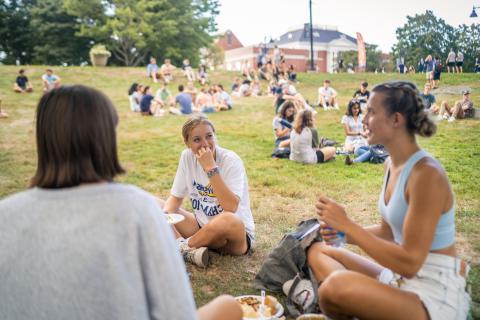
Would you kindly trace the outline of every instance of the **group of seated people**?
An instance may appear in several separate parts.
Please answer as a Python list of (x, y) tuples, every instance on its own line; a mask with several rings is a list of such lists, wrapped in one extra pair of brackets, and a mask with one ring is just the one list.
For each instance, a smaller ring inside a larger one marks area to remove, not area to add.
[(155, 116), (160, 117), (164, 115), (168, 112), (178, 115), (187, 115), (193, 112), (211, 113), (213, 112), (229, 110), (233, 108), (233, 102), (230, 96), (224, 89), (222, 84), (218, 84), (210, 87), (206, 84), (199, 90), (196, 89), (193, 82), (189, 82), (186, 88), (182, 85), (178, 85), (178, 94), (174, 97), (168, 88), (167, 82), (162, 82), (161, 86), (154, 95), (151, 87), (136, 83), (133, 83), (128, 91), (130, 105), (131, 111), (138, 112), (146, 116)]
[[(17, 77), (13, 87), (13, 90), (18, 93), (29, 93), (33, 92), (33, 86), (31, 82), (25, 74), (25, 69), (20, 69)], [(61, 78), (57, 75), (54, 74), (52, 69), (46, 69), (45, 75), (44, 73), (41, 78), (43, 91), (46, 92), (58, 87), (61, 85)]]
[[(159, 67), (158, 67), (156, 58), (150, 57), (150, 62), (147, 66), (147, 77), (152, 79), (155, 84), (159, 81), (167, 83), (173, 80), (174, 72), (177, 68), (172, 64), (170, 59), (165, 59), (163, 64)], [(208, 73), (206, 65), (202, 65), (199, 67), (198, 74), (196, 74), (192, 67), (188, 58), (185, 58), (182, 63), (182, 71), (185, 76), (189, 82), (193, 82), (198, 79), (201, 86), (205, 85), (208, 79)]]
[[(36, 127), (38, 164), (29, 189), (0, 200), (0, 254), (3, 272), (0, 309), (7, 319), (19, 317), (49, 319), (67, 318), (110, 319), (242, 319), (242, 308), (231, 296), (221, 296), (197, 310), (183, 260), (205, 268), (209, 263), (209, 249), (234, 256), (249, 254), (255, 247), (255, 224), (250, 206), (247, 173), (238, 154), (218, 146), (215, 125), (203, 115), (195, 114), (182, 125), (181, 132), (185, 147), (180, 156), (172, 187), (165, 202), (137, 187), (114, 181), (117, 176), (124, 173), (117, 154), (116, 130), (119, 118), (111, 101), (97, 89), (76, 85), (56, 88), (44, 94), (36, 107)], [(444, 168), (417, 144), (416, 135), (431, 137), (437, 128), (424, 109), (415, 86), (410, 82), (396, 81), (378, 85), (373, 89), (363, 121), (368, 143), (385, 145), (392, 157), (386, 164), (384, 184), (380, 193), (379, 209), (382, 222), (365, 228), (349, 217), (347, 209), (323, 192), (314, 203), (323, 241), (313, 243), (305, 249), (308, 265), (319, 286), (315, 302), (312, 284), (303, 279), (291, 296), (296, 304), (316, 303), (329, 318), (388, 319), (467, 319), (470, 299), (465, 287), (469, 266), (457, 256), (455, 241), (455, 199)], [(290, 138), (295, 159), (309, 164), (328, 160), (331, 151), (314, 149), (315, 121), (311, 110), (301, 108), (294, 117)], [(342, 233), (349, 244), (358, 246), (368, 257), (332, 245)], [(192, 212), (181, 208), (185, 198), (189, 198)], [(284, 118), (291, 119), (296, 111), (286, 109)], [(168, 222), (172, 213), (181, 216), (176, 222)], [(360, 106), (356, 104), (353, 117), (360, 114)]]

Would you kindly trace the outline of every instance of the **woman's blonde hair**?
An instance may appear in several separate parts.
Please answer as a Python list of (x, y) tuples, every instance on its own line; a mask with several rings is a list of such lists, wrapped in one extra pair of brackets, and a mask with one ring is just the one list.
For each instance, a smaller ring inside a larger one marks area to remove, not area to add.
[(213, 124), (208, 119), (205, 115), (201, 114), (195, 114), (186, 121), (182, 127), (182, 134), (184, 141), (185, 144), (187, 144), (189, 136), (192, 130), (197, 126), (201, 124), (205, 124), (209, 125), (212, 129), (215, 134), (215, 128)]
[(313, 114), (310, 110), (306, 109), (299, 111), (296, 116), (293, 124), (293, 128), (299, 135), (305, 127), (313, 127)]

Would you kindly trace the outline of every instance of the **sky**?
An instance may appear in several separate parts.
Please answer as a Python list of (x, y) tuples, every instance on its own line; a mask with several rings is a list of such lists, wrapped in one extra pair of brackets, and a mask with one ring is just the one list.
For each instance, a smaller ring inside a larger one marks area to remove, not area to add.
[[(378, 45), (383, 52), (390, 52), (392, 46), (396, 41), (396, 29), (403, 26), (407, 21), (406, 17), (424, 13), (427, 10), (431, 10), (437, 18), (442, 18), (449, 24), (455, 27), (462, 24), (480, 23), (480, 9), (477, 9), (478, 18), (469, 18), (473, 6), (480, 6), (480, 0), (402, 0), (398, 1), (382, 0), (312, 0), (313, 25), (325, 25), (336, 26), (339, 31), (356, 38), (356, 32), (360, 32), (363, 36), (365, 42)], [(223, 32), (229, 29), (234, 33), (244, 46), (255, 45), (271, 38), (277, 38), (288, 31), (291, 27), (300, 26), (309, 22), (309, 0), (220, 0), (220, 13), (216, 19), (219, 32)]]

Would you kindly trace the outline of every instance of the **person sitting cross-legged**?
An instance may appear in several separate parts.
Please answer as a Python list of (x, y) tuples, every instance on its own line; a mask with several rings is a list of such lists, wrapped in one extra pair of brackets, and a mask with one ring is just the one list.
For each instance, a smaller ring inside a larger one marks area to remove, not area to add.
[(324, 81), (323, 86), (318, 89), (318, 106), (324, 108), (324, 110), (333, 109), (338, 109), (337, 97), (337, 93), (331, 86), (330, 88), (331, 81), (327, 79), (327, 80)]
[(33, 88), (28, 78), (25, 74), (24, 68), (19, 70), (19, 75), (18, 75), (14, 84), (14, 91), (18, 93), (29, 93), (33, 91)]
[[(309, 247), (307, 254), (308, 263), (320, 285), (318, 290), (319, 304), (323, 314), (335, 319), (367, 319), (466, 320), (469, 308), (470, 298), (466, 290), (466, 280), (468, 273), (468, 265), (458, 257), (455, 242), (455, 198), (446, 173), (439, 162), (421, 148), (416, 141), (416, 135), (431, 137), (437, 128), (425, 111), (414, 84), (402, 80), (380, 84), (373, 88), (364, 122), (367, 128), (369, 144), (383, 144), (391, 157), (385, 161), (385, 176), (378, 202), (378, 209), (381, 215), (379, 224), (366, 227), (359, 225), (348, 216), (345, 208), (329, 197), (320, 194), (315, 206), (317, 214), (322, 223), (320, 231), (325, 242), (318, 242)], [(339, 231), (349, 244), (358, 246), (370, 259), (345, 249), (328, 245), (338, 244)]]
[[(208, 249), (217, 250), (222, 253), (233, 255), (244, 255), (253, 249), (255, 240), (253, 216), (250, 207), (247, 175), (242, 161), (235, 152), (217, 146), (215, 126), (203, 114), (196, 114), (183, 124), (182, 133), (183, 139), (187, 148), (182, 152), (170, 195), (165, 202), (159, 200), (165, 212), (182, 214), (185, 219), (173, 227), (179, 248), (185, 260), (202, 267), (207, 267), (209, 258)], [(181, 205), (185, 197), (190, 197), (193, 213), (182, 209)]]
[(446, 101), (442, 102), (439, 112), (443, 119), (448, 119), (449, 122), (453, 122), (457, 119), (472, 118), (474, 115), (474, 106), (472, 101), (470, 98), (470, 90), (463, 90), (463, 99), (455, 102), (455, 105), (450, 107)]

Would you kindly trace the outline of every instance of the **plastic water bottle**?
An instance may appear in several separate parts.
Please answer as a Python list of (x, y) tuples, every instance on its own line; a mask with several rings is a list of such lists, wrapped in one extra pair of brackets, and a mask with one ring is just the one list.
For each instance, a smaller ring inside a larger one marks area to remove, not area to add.
[(346, 238), (344, 233), (339, 231), (337, 231), (337, 235), (336, 239), (332, 242), (331, 243), (332, 246), (337, 247), (343, 247), (346, 243)]

